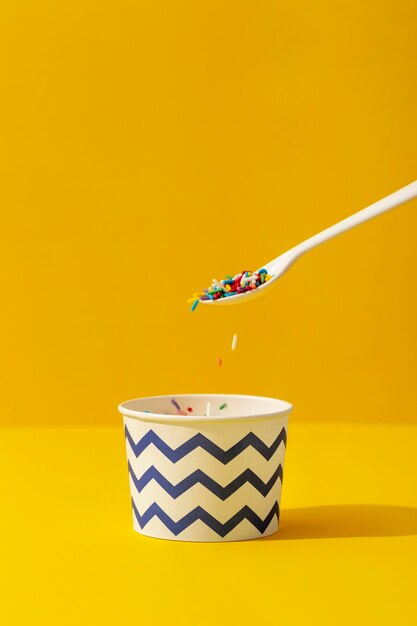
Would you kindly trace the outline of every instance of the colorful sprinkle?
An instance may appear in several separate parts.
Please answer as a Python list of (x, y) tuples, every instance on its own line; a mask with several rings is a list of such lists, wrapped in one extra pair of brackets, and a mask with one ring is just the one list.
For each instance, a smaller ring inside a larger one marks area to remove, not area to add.
[(181, 411), (181, 408), (177, 401), (175, 399), (171, 399), (171, 403), (173, 404), (177, 411)]
[(234, 334), (233, 336), (231, 349), (233, 350), (231, 351), (235, 351), (237, 344), (237, 334)]
[(219, 366), (221, 366), (223, 362), (221, 356), (218, 356), (218, 361), (217, 361)]
[(192, 413), (193, 412), (193, 408), (191, 407), (187, 407), (187, 412)]
[(244, 271), (237, 274), (233, 277), (229, 275), (220, 281), (214, 278), (210, 287), (202, 292), (195, 295), (187, 301), (192, 303), (192, 310), (194, 311), (197, 305), (198, 301), (215, 300), (226, 297), (230, 297), (239, 294), (255, 290), (269, 280), (272, 276), (268, 274), (266, 269), (262, 268), (256, 272), (248, 271)]
[(227, 408), (227, 403), (224, 403), (220, 405), (219, 410), (223, 410), (223, 409)]

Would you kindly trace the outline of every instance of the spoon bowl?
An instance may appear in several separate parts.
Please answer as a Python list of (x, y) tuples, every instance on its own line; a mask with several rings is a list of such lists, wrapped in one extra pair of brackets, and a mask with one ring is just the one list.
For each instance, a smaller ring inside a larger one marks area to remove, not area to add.
[(264, 268), (271, 277), (269, 280), (253, 290), (237, 294), (233, 296), (229, 297), (220, 298), (216, 300), (200, 300), (200, 304), (233, 305), (251, 301), (265, 293), (265, 290), (281, 277), (290, 267), (297, 257), (290, 250), (266, 264), (262, 265), (259, 269)]

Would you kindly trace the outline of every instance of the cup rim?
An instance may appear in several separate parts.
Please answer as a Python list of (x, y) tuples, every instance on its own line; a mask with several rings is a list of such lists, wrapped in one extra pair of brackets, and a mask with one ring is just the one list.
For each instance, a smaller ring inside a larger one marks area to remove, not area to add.
[[(290, 414), (293, 409), (293, 405), (286, 401), (271, 397), (242, 394), (194, 394), (183, 394), (161, 395), (142, 397), (129, 400), (123, 402), (118, 405), (118, 410), (123, 416), (139, 419), (142, 421), (152, 422), (179, 423), (233, 421), (255, 421), (283, 417)], [(229, 399), (242, 399), (267, 401), (276, 405), (274, 410), (263, 413), (254, 412), (254, 415), (217, 415), (211, 416), (191, 414), (186, 416), (182, 415), (146, 412), (141, 410), (129, 408), (129, 406), (140, 401), (166, 399), (197, 398), (201, 397), (226, 401)]]

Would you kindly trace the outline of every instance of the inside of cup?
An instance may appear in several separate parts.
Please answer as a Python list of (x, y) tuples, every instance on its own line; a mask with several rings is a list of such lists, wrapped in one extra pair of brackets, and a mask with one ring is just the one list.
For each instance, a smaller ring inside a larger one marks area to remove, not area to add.
[(139, 413), (175, 416), (179, 415), (193, 417), (221, 417), (225, 418), (240, 417), (259, 417), (269, 415), (275, 415), (288, 412), (293, 406), (289, 403), (278, 399), (254, 396), (225, 394), (177, 394), (179, 395), (146, 397), (128, 401), (121, 404), (120, 410), (136, 411)]

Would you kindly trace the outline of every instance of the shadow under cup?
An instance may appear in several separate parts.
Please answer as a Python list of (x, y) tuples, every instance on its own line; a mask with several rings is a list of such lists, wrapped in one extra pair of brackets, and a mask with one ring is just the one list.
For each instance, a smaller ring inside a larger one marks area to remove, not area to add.
[(277, 531), (287, 435), (288, 416), (293, 405), (278, 399), (240, 395), (195, 394), (191, 395), (157, 396), (127, 401), (119, 405), (124, 421), (134, 529), (141, 534), (163, 539), (210, 542), (247, 540), (267, 536)]

